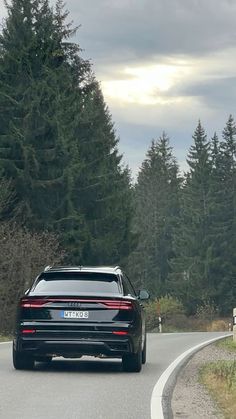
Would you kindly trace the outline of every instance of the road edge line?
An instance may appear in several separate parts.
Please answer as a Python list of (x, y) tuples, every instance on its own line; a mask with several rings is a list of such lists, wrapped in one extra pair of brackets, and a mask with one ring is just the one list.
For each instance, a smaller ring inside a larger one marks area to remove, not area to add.
[(225, 338), (233, 334), (227, 334), (219, 337), (216, 337), (201, 343), (191, 348), (184, 352), (175, 359), (167, 368), (162, 374), (156, 383), (153, 389), (151, 399), (151, 419), (165, 419), (163, 411), (162, 402), (164, 397), (163, 394), (165, 386), (170, 377), (174, 371), (179, 365), (182, 362), (199, 350), (215, 341)]

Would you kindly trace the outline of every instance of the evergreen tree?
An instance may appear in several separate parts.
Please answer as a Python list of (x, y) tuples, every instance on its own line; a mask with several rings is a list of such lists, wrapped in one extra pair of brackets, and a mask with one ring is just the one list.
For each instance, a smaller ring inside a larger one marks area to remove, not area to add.
[[(101, 91), (97, 83), (93, 81), (87, 90), (84, 100), (83, 110), (77, 125), (77, 134), (78, 138), (73, 147), (74, 161), (71, 165), (73, 172), (72, 204), (74, 212), (82, 216), (86, 227), (83, 255), (80, 255), (80, 262), (97, 264), (112, 263), (119, 263), (129, 252), (130, 242), (130, 234), (131, 204), (129, 171), (121, 166), (121, 158), (116, 147), (118, 142), (109, 111), (104, 102)], [(80, 168), (75, 169), (79, 158), (82, 162)]]
[(228, 312), (229, 306), (233, 307), (236, 295), (236, 265), (235, 261), (236, 241), (236, 126), (232, 115), (230, 115), (222, 134), (223, 140), (220, 145), (221, 152), (218, 160), (218, 170), (220, 173), (220, 185), (218, 193), (218, 201), (221, 208), (221, 212), (218, 218), (220, 220), (221, 234), (218, 254), (221, 261), (220, 267), (221, 277), (219, 275), (218, 303), (223, 313)]
[(49, 7), (48, 0), (13, 0), (8, 7), (8, 16), (0, 40), (0, 109), (2, 110), (0, 124), (0, 166), (4, 177), (11, 179), (15, 190), (19, 219), (32, 229), (50, 229), (58, 231), (68, 251), (68, 262), (83, 263), (116, 263), (124, 258), (129, 250), (129, 228), (131, 215), (130, 182), (128, 169), (122, 167), (121, 157), (117, 149), (118, 140), (116, 136), (110, 114), (105, 104), (99, 87), (92, 72), (90, 63), (80, 58), (80, 46), (69, 41), (75, 30), (66, 21), (69, 12), (64, 12), (62, 1), (58, 1), (54, 10)]
[(145, 286), (156, 296), (164, 295), (168, 290), (167, 279), (171, 271), (170, 262), (174, 255), (172, 242), (173, 234), (173, 228), (177, 221), (179, 206), (179, 193), (180, 179), (178, 173), (178, 167), (172, 152), (167, 135), (164, 132), (157, 142), (153, 140), (150, 148), (147, 153), (147, 158), (143, 163), (140, 171), (134, 193), (135, 213), (134, 224), (133, 228), (138, 238), (138, 242), (136, 250), (131, 254), (129, 262), (129, 268), (133, 275), (133, 279), (139, 287)]
[(187, 160), (190, 170), (185, 177), (181, 200), (181, 211), (180, 224), (175, 233), (175, 248), (176, 257), (173, 264), (172, 289), (183, 302), (190, 313), (195, 311), (196, 307), (204, 301), (212, 298), (211, 291), (212, 287), (209, 271), (211, 260), (211, 229), (210, 208), (211, 204), (210, 199), (210, 182), (212, 166), (210, 154), (210, 144), (208, 143), (206, 134), (200, 122), (199, 122), (193, 136), (194, 143), (190, 149)]
[(20, 217), (23, 222), (32, 228), (51, 228), (57, 218), (62, 216), (65, 192), (64, 183), (64, 170), (66, 159), (66, 152), (58, 134), (57, 108), (58, 90), (58, 82), (57, 71), (62, 64), (58, 59), (58, 44), (53, 14), (46, 0), (13, 0), (11, 5), (7, 5), (8, 15), (0, 39), (0, 164), (3, 169), (4, 177), (11, 179), (16, 193), (16, 200), (21, 203)]

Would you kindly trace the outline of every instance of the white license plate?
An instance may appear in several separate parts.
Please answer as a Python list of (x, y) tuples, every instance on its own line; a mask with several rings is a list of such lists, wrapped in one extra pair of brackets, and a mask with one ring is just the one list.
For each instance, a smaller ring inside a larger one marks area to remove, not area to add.
[(88, 319), (89, 317), (89, 312), (87, 311), (62, 311), (61, 316), (61, 317), (65, 318), (76, 319)]

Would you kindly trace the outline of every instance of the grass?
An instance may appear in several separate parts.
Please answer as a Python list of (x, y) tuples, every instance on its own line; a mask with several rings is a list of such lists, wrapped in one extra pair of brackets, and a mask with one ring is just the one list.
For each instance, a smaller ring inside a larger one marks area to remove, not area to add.
[(8, 341), (12, 340), (12, 337), (10, 336), (0, 334), (0, 342)]
[(235, 352), (236, 355), (236, 341), (234, 341), (232, 336), (225, 338), (219, 341), (215, 344), (216, 346), (227, 350), (231, 352)]
[(221, 411), (223, 412), (225, 419), (236, 419), (236, 359), (233, 361), (226, 361), (224, 360), (215, 362), (207, 363), (201, 368), (200, 373), (200, 380), (206, 387), (216, 402)]

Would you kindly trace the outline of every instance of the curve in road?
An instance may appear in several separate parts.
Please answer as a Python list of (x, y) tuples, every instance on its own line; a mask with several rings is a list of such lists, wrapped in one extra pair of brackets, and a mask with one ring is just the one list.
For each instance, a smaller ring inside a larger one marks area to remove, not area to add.
[(196, 345), (223, 334), (217, 333), (191, 333), (177, 334), (148, 334), (148, 347), (147, 362), (141, 373), (126, 373), (122, 371), (120, 360), (99, 360), (91, 358), (83, 358), (79, 360), (65, 360), (57, 357), (50, 365), (38, 363), (33, 371), (15, 371), (12, 365), (11, 354), (11, 344), (7, 343), (0, 345), (0, 419), (7, 419), (103, 419), (150, 419), (151, 415), (150, 401), (154, 386), (163, 373), (174, 360), (184, 352)]
[[(168, 387), (168, 383), (173, 373), (176, 377), (178, 372), (181, 366), (185, 365), (189, 358), (198, 351), (204, 347), (216, 341), (224, 338), (231, 333), (216, 337), (208, 340), (202, 343), (198, 344), (182, 353), (181, 355), (176, 358), (162, 374), (158, 380), (153, 390), (151, 400), (151, 419), (164, 419), (172, 416), (169, 411), (170, 405), (170, 399), (168, 404), (166, 400), (168, 397), (168, 393), (172, 393), (173, 385), (170, 385), (171, 391)], [(167, 385), (166, 394), (165, 393), (165, 389)], [(173, 381), (175, 382), (175, 378)]]

